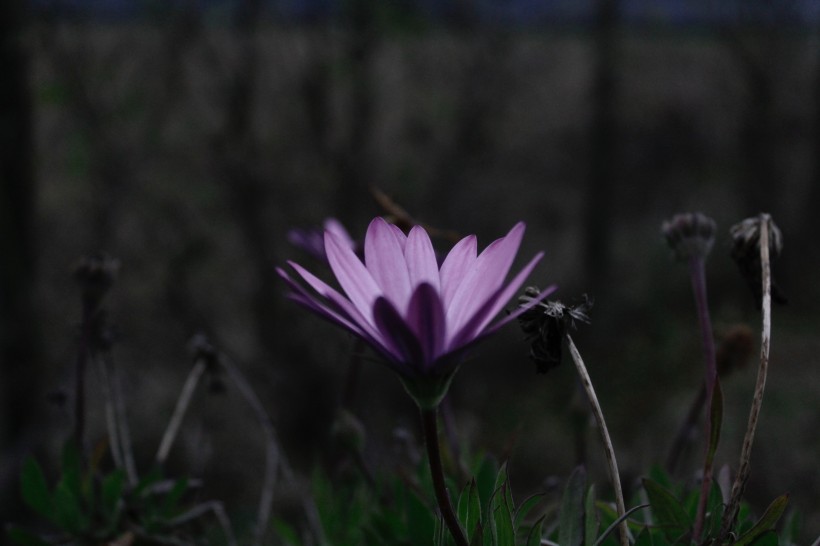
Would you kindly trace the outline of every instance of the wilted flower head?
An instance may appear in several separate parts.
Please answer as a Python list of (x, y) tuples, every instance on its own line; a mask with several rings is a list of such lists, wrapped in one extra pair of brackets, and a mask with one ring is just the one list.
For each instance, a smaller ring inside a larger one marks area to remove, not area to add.
[[(729, 228), (732, 239), (731, 257), (737, 264), (742, 275), (747, 282), (754, 296), (757, 308), (761, 309), (762, 299), (762, 275), (760, 249), (760, 229), (762, 218), (758, 216), (745, 219)], [(769, 216), (765, 215), (769, 228), (769, 253), (771, 261), (780, 255), (783, 245), (783, 237), (781, 232)], [(780, 288), (772, 278), (771, 291), (772, 300), (780, 304), (787, 304), (787, 299)]]
[(506, 236), (492, 243), (479, 256), (475, 236), (467, 236), (455, 245), (439, 267), (430, 238), (423, 228), (415, 225), (407, 235), (378, 216), (369, 224), (364, 243), (364, 260), (360, 259), (341, 236), (329, 230), (325, 231), (324, 242), (328, 262), (344, 294), (325, 283), (296, 263), (288, 263), (308, 286), (303, 286), (282, 269), (277, 270), (290, 286), (292, 299), (322, 317), (344, 328), (369, 344), (401, 378), (407, 390), (421, 407), (435, 407), (445, 393), (452, 377), (468, 349), (523, 312), (523, 308), (492, 324), (493, 319), (518, 289), (543, 255), (539, 252), (509, 283), (505, 282), (525, 230), (524, 223), (517, 223)]
[(714, 220), (698, 212), (677, 214), (662, 224), (662, 232), (678, 260), (685, 261), (697, 257), (705, 258), (709, 253), (713, 245), (716, 228)]
[(327, 218), (323, 225), (323, 229), (315, 228), (302, 229), (300, 228), (295, 228), (288, 231), (287, 236), (288, 241), (294, 246), (301, 249), (320, 261), (327, 262), (324, 239), (324, 231), (330, 231), (334, 233), (343, 241), (346, 246), (355, 249), (356, 244), (342, 224), (336, 218)]
[(83, 301), (94, 308), (98, 306), (116, 280), (120, 266), (120, 261), (103, 253), (97, 253), (80, 259), (74, 266), (72, 274), (80, 287)]
[(563, 338), (568, 327), (575, 327), (575, 321), (590, 323), (588, 312), (593, 303), (585, 294), (582, 303), (574, 306), (568, 306), (558, 301), (539, 301), (541, 293), (537, 287), (532, 286), (526, 288), (524, 293), (518, 299), (520, 307), (525, 310), (518, 316), (518, 322), (531, 344), (530, 357), (536, 364), (537, 373), (545, 373), (561, 363)]

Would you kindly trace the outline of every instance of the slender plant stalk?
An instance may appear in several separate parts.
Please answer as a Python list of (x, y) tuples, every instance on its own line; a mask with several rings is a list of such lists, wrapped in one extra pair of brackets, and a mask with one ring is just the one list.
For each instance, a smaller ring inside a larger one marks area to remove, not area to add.
[(111, 394), (113, 401), (113, 406), (116, 426), (118, 427), (121, 453), (128, 480), (131, 485), (136, 485), (138, 481), (138, 475), (134, 458), (131, 437), (125, 410), (125, 403), (119, 375), (110, 350), (105, 350), (102, 355), (104, 366), (107, 370), (111, 385)]
[(273, 423), (251, 385), (239, 369), (227, 358), (223, 356), (219, 360), (226, 370), (239, 391), (251, 407), (265, 435), (266, 464), (257, 516), (253, 545), (257, 546), (262, 543), (272, 509), (276, 484), (277, 470), (280, 464), (281, 452)]
[(751, 452), (765, 389), (769, 361), (771, 330), (771, 273), (769, 249), (769, 242), (771, 217), (767, 214), (761, 214), (759, 218), (760, 222), (759, 235), (762, 287), (762, 325), (760, 363), (758, 370), (754, 395), (742, 448), (739, 468), (732, 487), (731, 497), (725, 511), (720, 534), (721, 538), (727, 536), (737, 517), (740, 501), (749, 475)]
[[(569, 334), (566, 335), (571, 356), (578, 372), (583, 387), (585, 391), (600, 431), (609, 468), (609, 472), (614, 492), (618, 516), (623, 517), (626, 513), (625, 505), (614, 448), (605, 422), (604, 416), (589, 375), (579, 352)], [(618, 525), (621, 546), (629, 546), (629, 533), (627, 524), (625, 519)]]
[(120, 437), (112, 391), (111, 378), (106, 363), (100, 355), (96, 360), (101, 380), (101, 390), (105, 405), (106, 424), (109, 438), (109, 448), (116, 468), (120, 470), (124, 468)]
[(438, 434), (437, 409), (421, 409), (421, 415), (426, 446), (436, 498), (444, 521), (450, 532), (457, 546), (470, 546), (453, 510), (446, 487), (441, 458)]
[(162, 439), (155, 458), (156, 462), (161, 465), (165, 462), (178, 433), (179, 429), (192, 399), (195, 390), (200, 380), (206, 369), (206, 360), (199, 358), (195, 363), (188, 376), (181, 392), (174, 411)]
[(85, 386), (86, 366), (91, 349), (92, 323), (92, 317), (94, 310), (93, 305), (84, 299), (82, 305), (81, 329), (75, 371), (74, 428), (73, 436), (76, 444), (82, 454), (84, 444), (86, 411), (85, 402)]
[(701, 492), (698, 504), (693, 532), (693, 536), (698, 540), (703, 528), (708, 499), (711, 489), (713, 469), (712, 464), (714, 449), (712, 445), (712, 404), (717, 376), (714, 338), (707, 300), (705, 273), (705, 260), (703, 256), (692, 256), (689, 261), (692, 286), (696, 305), (706, 365), (706, 402), (705, 436), (706, 440), (703, 474), (701, 484)]

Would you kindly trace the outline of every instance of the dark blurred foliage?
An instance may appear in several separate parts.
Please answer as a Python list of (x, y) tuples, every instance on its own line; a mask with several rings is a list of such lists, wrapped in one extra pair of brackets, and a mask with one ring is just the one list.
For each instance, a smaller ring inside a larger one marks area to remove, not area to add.
[[(790, 305), (775, 309), (770, 381), (748, 492), (760, 504), (788, 489), (796, 506), (809, 511), (817, 508), (820, 411), (815, 396), (820, 380), (816, 332), (820, 213), (820, 23), (811, 2), (745, 2), (746, 8), (709, 15), (713, 2), (695, 3), (702, 18), (655, 14), (643, 2), (589, 1), (585, 16), (551, 17), (525, 2), (450, 2), (446, 11), (430, 11), (432, 3), (326, 2), (314, 13), (278, 9), (299, 4), (246, 0), (229, 3), (144, 3), (130, 18), (91, 17), (74, 3), (2, 1), (0, 188), (0, 321), (2, 410), (1, 511), (18, 516), (14, 480), (22, 454), (55, 448), (72, 430), (66, 407), (48, 404), (45, 395), (71, 384), (81, 302), (69, 270), (79, 257), (103, 250), (123, 265), (106, 304), (118, 334), (113, 350), (122, 368), (138, 459), (150, 460), (188, 369), (184, 346), (194, 332), (204, 330), (247, 371), (275, 422), (298, 471), (328, 457), (332, 419), (344, 389), (368, 431), (366, 456), (376, 467), (388, 461), (394, 428), (418, 430), (414, 408), (386, 369), (365, 361), (352, 392), (347, 372), (352, 340), (288, 303), (273, 268), (287, 259), (311, 260), (287, 244), (288, 228), (318, 226), (327, 215), (341, 219), (355, 238), (382, 208), (369, 191), (376, 186), (418, 220), (447, 232), (477, 233), (482, 247), (521, 219), (529, 225), (521, 254), (548, 251), (531, 282), (543, 286), (556, 282), (567, 301), (588, 292), (596, 301), (591, 322), (577, 336), (609, 419), (627, 482), (663, 458), (700, 382), (702, 363), (686, 271), (673, 262), (660, 236), (660, 221), (679, 211), (700, 210), (718, 221), (717, 242), (707, 265), (717, 337), (741, 323), (758, 328), (756, 305), (730, 259), (729, 225), (761, 211), (771, 212), (786, 241), (774, 271)], [(565, 365), (536, 378), (521, 333), (511, 326), (464, 365), (453, 386), (454, 421), (465, 440), (499, 453), (511, 448), (514, 484), (532, 490), (551, 474), (566, 475), (583, 448), (571, 448), (577, 404), (572, 370)], [(262, 458), (260, 434), (231, 389), (218, 396), (198, 395), (171, 463), (202, 476), (234, 507), (251, 503)], [(754, 378), (749, 365), (726, 382), (725, 440), (717, 461), (735, 465)], [(88, 437), (95, 442), (105, 435), (92, 395)], [(591, 432), (588, 451), (594, 472), (606, 476)], [(807, 531), (819, 533), (817, 512)]]

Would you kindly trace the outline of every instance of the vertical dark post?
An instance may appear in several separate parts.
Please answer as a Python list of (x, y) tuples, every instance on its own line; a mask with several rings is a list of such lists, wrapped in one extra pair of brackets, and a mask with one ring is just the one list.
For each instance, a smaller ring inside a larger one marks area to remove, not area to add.
[[(0, 413), (0, 452), (10, 453), (9, 448), (19, 441), (33, 421), (34, 405), (39, 392), (40, 375), (33, 304), (33, 281), (35, 273), (34, 234), (34, 188), (32, 106), (29, 85), (28, 54), (24, 47), (22, 37), (25, 24), (23, 0), (7, 0), (0, 3), (0, 131), (0, 383), (2, 406)], [(15, 464), (0, 472), (0, 508), (9, 503), (17, 491), (17, 487), (5, 487), (4, 480), (17, 474)]]
[(590, 291), (598, 298), (602, 297), (610, 261), (609, 252), (610, 241), (609, 234), (612, 222), (611, 202), (613, 181), (617, 179), (616, 172), (616, 110), (617, 44), (616, 31), (618, 12), (618, 0), (597, 0), (597, 9), (594, 31), (594, 62), (591, 100), (592, 104), (590, 166), (584, 223), (585, 241), (584, 268)]

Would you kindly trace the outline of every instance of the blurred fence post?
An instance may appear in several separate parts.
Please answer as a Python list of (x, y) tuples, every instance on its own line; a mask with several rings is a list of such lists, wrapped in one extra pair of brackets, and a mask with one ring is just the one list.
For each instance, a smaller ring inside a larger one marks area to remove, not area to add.
[[(0, 380), (2, 400), (0, 450), (15, 459), (21, 440), (33, 421), (37, 402), (41, 395), (40, 376), (40, 361), (37, 349), (33, 291), (35, 269), (34, 236), (34, 208), (35, 194), (33, 156), (32, 101), (29, 86), (29, 58), (23, 40), (25, 25), (24, 1), (20, 0), (0, 1), (0, 72), (3, 76), (0, 85)], [(0, 467), (0, 509), (19, 505), (15, 500), (18, 488), (9, 484), (17, 478), (18, 465), (16, 460), (5, 460)]]

